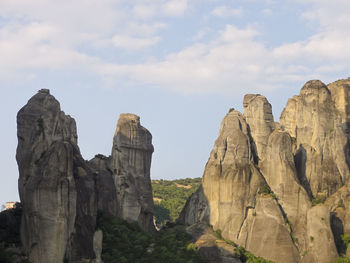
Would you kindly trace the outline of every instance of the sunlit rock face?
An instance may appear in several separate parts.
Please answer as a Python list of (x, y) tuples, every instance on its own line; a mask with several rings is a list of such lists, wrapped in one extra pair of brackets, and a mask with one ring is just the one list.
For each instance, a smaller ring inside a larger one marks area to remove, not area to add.
[(112, 160), (113, 175), (117, 192), (118, 208), (119, 214), (121, 218), (131, 221), (138, 221), (141, 227), (145, 230), (154, 230), (153, 218), (154, 208), (152, 194), (152, 189), (150, 175), (151, 160), (154, 149), (152, 143), (152, 136), (150, 132), (140, 124), (140, 119), (137, 115), (131, 114), (121, 114), (118, 122), (113, 141)]
[(20, 198), (23, 205), (23, 214), (21, 226), (21, 236), (24, 248), (31, 261), (40, 263), (55, 262), (60, 263), (64, 261), (72, 262), (78, 259), (88, 259), (93, 258), (92, 239), (95, 230), (96, 208), (93, 177), (91, 171), (82, 158), (77, 143), (76, 127), (74, 119), (62, 112), (58, 101), (50, 95), (48, 90), (41, 90), (33, 96), (23, 108), (17, 114), (18, 144), (16, 156), (19, 168), (19, 188)]
[(302, 88), (300, 94), (290, 99), (280, 117), (280, 124), (273, 121), (271, 105), (264, 96), (257, 94), (249, 94), (244, 97), (244, 116), (235, 110), (228, 113), (222, 122), (219, 134), (205, 168), (201, 188), (188, 200), (180, 217), (180, 222), (189, 225), (201, 222), (213, 226), (214, 230), (220, 229), (224, 237), (236, 242), (257, 255), (279, 262), (331, 262), (341, 253), (347, 253), (342, 246), (341, 235), (350, 233), (350, 228), (348, 223), (350, 202), (350, 195), (348, 179), (349, 172), (350, 80), (337, 81), (326, 86), (319, 80), (308, 81)]
[[(255, 148), (251, 145), (252, 140), (247, 123), (241, 113), (237, 111), (230, 111), (222, 122), (218, 137), (215, 143), (203, 175), (202, 186), (188, 201), (181, 215), (192, 215), (181, 219), (184, 224), (192, 224), (195, 219), (205, 221), (216, 229), (220, 229), (224, 237), (229, 239), (245, 247), (257, 255), (277, 261), (292, 262), (299, 259), (299, 253), (291, 237), (290, 228), (285, 223), (283, 212), (276, 201), (268, 194), (259, 193), (261, 189), (268, 188), (266, 182), (254, 160)], [(205, 201), (199, 202), (195, 201), (202, 195), (201, 190), (204, 196), (198, 200), (207, 200), (207, 207)], [(200, 209), (197, 213), (204, 216), (194, 216), (196, 209)], [(210, 216), (205, 216), (206, 212)]]
[(244, 115), (245, 119), (249, 126), (251, 135), (254, 140), (257, 151), (258, 157), (260, 159), (265, 157), (265, 151), (267, 146), (269, 135), (271, 134), (275, 127), (274, 119), (272, 113), (272, 109), (271, 105), (265, 97), (259, 94), (248, 94), (244, 96), (243, 104), (244, 108)]
[(298, 175), (301, 181), (312, 196), (316, 197), (318, 196), (327, 197), (332, 194), (343, 185), (346, 180), (349, 173), (349, 167), (346, 160), (348, 159), (347, 155), (348, 141), (347, 137), (342, 126), (342, 118), (340, 113), (337, 109), (336, 105), (332, 98), (332, 94), (325, 84), (318, 80), (314, 80), (306, 83), (301, 90), (299, 95), (290, 99), (281, 115), (280, 120), (281, 124), (290, 135), (295, 138), (297, 150), (296, 153), (296, 163)]

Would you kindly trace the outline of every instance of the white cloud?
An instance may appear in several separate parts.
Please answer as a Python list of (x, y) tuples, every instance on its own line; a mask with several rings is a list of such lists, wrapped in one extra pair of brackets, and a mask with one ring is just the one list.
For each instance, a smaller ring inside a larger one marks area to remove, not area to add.
[(173, 16), (178, 16), (184, 14), (188, 7), (188, 1), (186, 0), (170, 0), (166, 2), (163, 4), (162, 9), (164, 15)]
[(128, 23), (125, 28), (126, 28), (125, 33), (138, 34), (136, 35), (145, 36), (151, 36), (157, 33), (158, 33), (158, 31), (166, 28), (167, 26), (167, 24), (159, 22), (143, 23), (138, 23), (134, 21), (133, 21), (129, 23)]
[(139, 18), (144, 19), (150, 19), (156, 17), (165, 17), (170, 16), (170, 17), (183, 15), (188, 9), (188, 0), (145, 0), (147, 1), (142, 1), (142, 3), (135, 1), (137, 4), (134, 5), (132, 9), (133, 11), (133, 15)]
[[(172, 29), (166, 17), (184, 15), (188, 10), (191, 2), (179, 0), (144, 0), (142, 7), (139, 1), (131, 0), (127, 6), (118, 1), (106, 0), (81, 0), (79, 6), (76, 1), (30, 0), (11, 0), (6, 5), (0, 1), (0, 16), (5, 19), (0, 30), (0, 78), (17, 72), (28, 71), (30, 76), (38, 69), (48, 69), (63, 70), (68, 69), (93, 72), (103, 78), (122, 80), (128, 79), (134, 86), (146, 84), (185, 93), (208, 92), (232, 92), (236, 89), (249, 89), (253, 90), (277, 88), (289, 83), (334, 73), (336, 69), (340, 71), (350, 67), (350, 20), (346, 10), (350, 10), (350, 2), (341, 0), (327, 1), (306, 0), (308, 9), (303, 13), (303, 18), (317, 25), (317, 31), (311, 36), (300, 41), (290, 42), (271, 48), (269, 44), (260, 40), (261, 32), (253, 26), (239, 27), (235, 25), (222, 26), (219, 29), (206, 24), (189, 39), (186, 45), (176, 47), (172, 53), (162, 50), (162, 56), (157, 53), (136, 52), (167, 41), (166, 36), (161, 34), (163, 30)], [(121, 54), (121, 49), (131, 51), (125, 54), (140, 54), (140, 59), (128, 64), (115, 60), (105, 60), (103, 56), (97, 57), (102, 49)], [(212, 11), (213, 15), (229, 16), (242, 14), (242, 10), (220, 6)], [(93, 49), (94, 53), (88, 53), (88, 49)], [(148, 61), (147, 57), (152, 57), (152, 61)]]
[(137, 50), (146, 48), (154, 45), (158, 43), (160, 39), (160, 37), (142, 38), (134, 37), (123, 35), (115, 35), (112, 40), (114, 45), (118, 48), (120, 48), (128, 50)]
[[(104, 65), (100, 69), (104, 74), (136, 80), (141, 83), (145, 83), (161, 87), (165, 86), (171, 89), (186, 93), (207, 92), (213, 91), (220, 92), (231, 92), (233, 85), (243, 88), (256, 87), (261, 88), (267, 84), (269, 75), (266, 72), (266, 68), (270, 65), (271, 61), (266, 61), (267, 51), (264, 46), (254, 41), (255, 31), (250, 28), (244, 29), (239, 29), (231, 25), (227, 25), (225, 29), (219, 33), (216, 40), (211, 41), (205, 44), (198, 43), (188, 47), (176, 53), (170, 54), (163, 60), (134, 65)], [(270, 71), (270, 75), (274, 73)]]
[(243, 9), (241, 8), (236, 9), (228, 7), (229, 6), (219, 6), (212, 10), (212, 14), (219, 17), (237, 17), (242, 15), (243, 11)]
[(150, 4), (138, 4), (133, 7), (133, 13), (136, 17), (141, 18), (150, 18), (156, 15), (157, 11), (157, 9), (156, 5)]
[(272, 15), (273, 13), (274, 12), (270, 9), (268, 8), (266, 8), (262, 10), (262, 14), (268, 16)]

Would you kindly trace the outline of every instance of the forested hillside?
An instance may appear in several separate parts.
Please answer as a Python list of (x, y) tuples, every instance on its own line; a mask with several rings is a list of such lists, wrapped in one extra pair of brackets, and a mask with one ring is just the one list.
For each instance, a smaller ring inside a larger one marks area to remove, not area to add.
[(185, 204), (188, 197), (197, 190), (201, 182), (201, 178), (185, 178), (187, 179), (167, 180), (152, 180), (153, 195), (155, 208), (155, 215), (157, 219), (157, 225), (162, 224), (167, 221), (175, 222)]

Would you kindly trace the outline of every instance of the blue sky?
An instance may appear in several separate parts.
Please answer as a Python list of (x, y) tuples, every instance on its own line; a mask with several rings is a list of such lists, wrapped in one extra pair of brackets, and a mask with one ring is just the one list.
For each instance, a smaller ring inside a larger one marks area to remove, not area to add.
[(265, 95), (273, 106), (274, 115), (276, 122), (288, 98), (298, 93), (303, 84), (309, 79), (320, 79), (326, 83), (350, 76), (350, 0), (240, 0), (232, 1), (210, 0), (60, 0), (1, 0), (0, 5), (0, 80), (2, 121), (0, 159), (2, 170), (0, 174), (0, 203), (18, 199), (17, 186), (18, 172), (15, 160), (16, 138), (16, 113), (38, 89), (48, 88), (61, 103), (62, 109), (76, 119), (80, 146), (84, 158), (89, 159), (98, 153), (110, 155), (113, 134), (120, 113), (129, 112), (140, 115), (143, 125), (151, 131), (155, 148), (151, 174), (152, 178), (165, 178), (200, 177), (218, 132), (221, 120), (231, 107), (242, 110), (243, 95), (247, 93), (259, 93)]

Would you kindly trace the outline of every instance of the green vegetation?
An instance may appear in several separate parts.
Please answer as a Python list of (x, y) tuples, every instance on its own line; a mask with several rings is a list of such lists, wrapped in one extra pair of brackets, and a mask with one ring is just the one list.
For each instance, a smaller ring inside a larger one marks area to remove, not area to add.
[(12, 253), (11, 253), (7, 251), (3, 248), (0, 248), (0, 262), (3, 263), (9, 263), (13, 262), (12, 257)]
[(196, 246), (190, 242), (191, 238), (183, 228), (179, 227), (168, 229), (164, 229), (155, 233), (148, 233), (141, 230), (136, 222), (129, 223), (121, 219), (100, 214), (98, 218), (98, 228), (103, 231), (103, 243), (102, 260), (106, 263), (161, 263), (165, 262), (172, 263), (199, 263), (203, 262), (198, 253)]
[(345, 251), (348, 247), (350, 243), (350, 236), (349, 234), (345, 234), (341, 236), (341, 238), (343, 242), (345, 249)]
[(154, 199), (155, 209), (155, 213), (157, 224), (163, 224), (167, 221), (175, 222), (184, 206), (189, 196), (197, 190), (201, 182), (201, 178), (185, 178), (187, 179), (169, 180), (152, 180), (153, 195)]
[(331, 262), (333, 263), (350, 263), (350, 259), (344, 256), (340, 257), (335, 260)]
[(228, 244), (234, 247), (235, 247), (235, 251), (236, 255), (241, 261), (243, 263), (273, 263), (273, 261), (267, 260), (261, 257), (258, 257), (253, 254), (250, 252), (246, 251), (244, 247), (239, 246), (232, 241), (233, 240), (225, 239), (222, 235), (222, 231), (219, 229), (218, 229), (214, 231), (218, 239), (220, 239), (224, 241)]
[(258, 194), (263, 195), (268, 195), (272, 197), (272, 198), (276, 200), (278, 199), (275, 193), (274, 194), (272, 190), (271, 192), (271, 189), (266, 185), (263, 186), (259, 189)]
[(215, 229), (215, 233), (218, 238), (223, 240), (222, 233), (221, 229), (217, 229), (216, 231)]
[(291, 143), (294, 144), (296, 143), (296, 138), (295, 137), (291, 137)]
[(247, 251), (242, 247), (241, 246), (236, 249), (236, 253), (240, 260), (244, 263), (273, 263), (273, 261), (267, 260), (261, 257), (258, 257)]
[(313, 206), (317, 206), (315, 205), (321, 204), (325, 202), (325, 197), (315, 197), (317, 198), (313, 198), (312, 201), (311, 205)]
[(270, 188), (266, 185), (262, 186), (259, 190), (258, 193), (262, 195), (267, 195), (271, 193), (271, 192)]
[(20, 246), (21, 243), (20, 238), (20, 224), (22, 211), (22, 207), (20, 203), (16, 203), (15, 208), (7, 210), (4, 211), (0, 213), (0, 243), (3, 242), (5, 247), (12, 246)]
[(350, 263), (350, 259), (343, 254), (345, 254), (350, 243), (350, 236), (349, 234), (345, 234), (341, 236), (342, 243), (340, 255), (342, 255), (331, 263)]
[(337, 205), (337, 208), (341, 208), (345, 209), (345, 207), (344, 203), (342, 199), (340, 199)]
[(312, 236), (310, 236), (310, 240), (311, 242), (314, 241), (314, 237)]
[(17, 247), (21, 247), (20, 234), (20, 226), (22, 211), (22, 207), (20, 203), (16, 203), (15, 208), (4, 211), (0, 213), (0, 263), (9, 263), (13, 262), (14, 254), (19, 261), (15, 261), (23, 263), (28, 262), (27, 260), (23, 259), (22, 255), (20, 257), (14, 253), (6, 250), (7, 248), (12, 247), (10, 248)]

